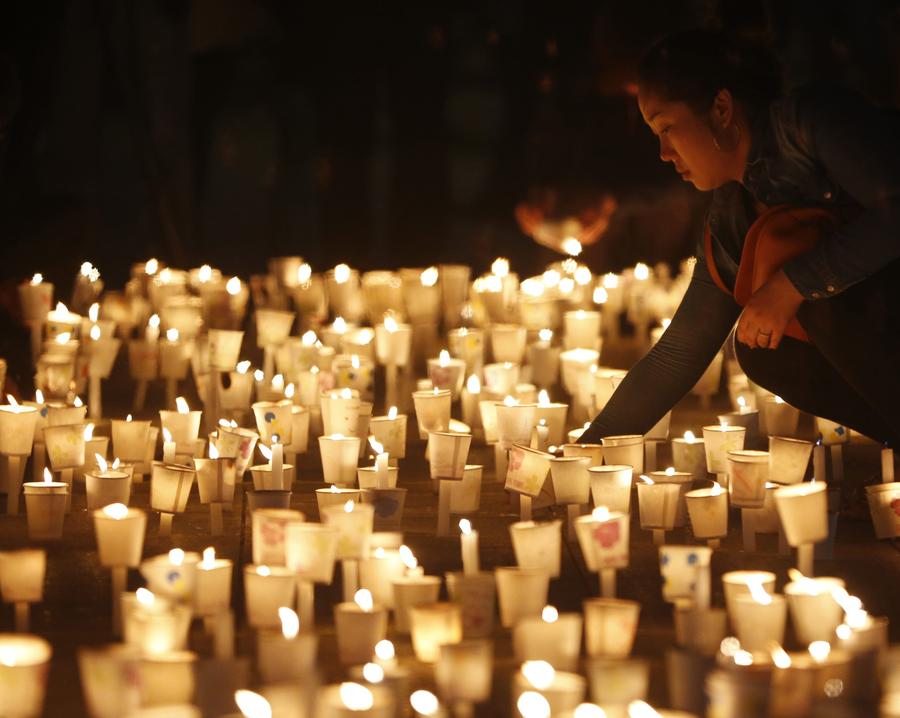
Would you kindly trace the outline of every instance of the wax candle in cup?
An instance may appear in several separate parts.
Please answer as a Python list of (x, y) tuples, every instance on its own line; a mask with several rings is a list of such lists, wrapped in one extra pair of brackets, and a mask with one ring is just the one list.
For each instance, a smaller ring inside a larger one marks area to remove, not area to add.
[(658, 484), (664, 484), (668, 483), (678, 485), (679, 489), (676, 511), (675, 522), (675, 528), (685, 526), (687, 522), (687, 514), (685, 498), (687, 492), (691, 490), (694, 478), (693, 475), (687, 472), (679, 472), (672, 465), (664, 470), (660, 471), (652, 471), (648, 474), (653, 481)]
[(420, 662), (434, 664), (439, 660), (441, 645), (457, 643), (462, 640), (463, 631), (461, 607), (455, 603), (438, 603), (409, 606), (410, 632), (415, 656)]
[(334, 608), (334, 619), (337, 638), (339, 659), (343, 665), (353, 665), (367, 662), (373, 654), (375, 645), (386, 637), (387, 625), (387, 610), (383, 607), (375, 605), (370, 592), (365, 589), (360, 589), (353, 595), (353, 600), (337, 604)]
[(0, 634), (0, 683), (5, 687), (0, 693), (0, 711), (3, 715), (28, 717), (42, 715), (47, 679), (52, 653), (51, 645), (45, 640), (37, 636), (21, 634)]
[(391, 406), (385, 416), (371, 418), (369, 426), (371, 432), (375, 439), (383, 445), (384, 449), (389, 455), (393, 464), (398, 458), (405, 458), (407, 415), (398, 413), (396, 406)]
[(743, 449), (746, 430), (743, 426), (733, 426), (726, 423), (721, 423), (717, 425), (703, 426), (703, 436), (708, 472), (717, 474), (720, 483), (727, 488), (727, 472), (728, 468), (727, 461), (728, 452)]
[(718, 482), (714, 482), (712, 488), (703, 488), (690, 491), (686, 494), (686, 504), (694, 536), (699, 539), (706, 540), (708, 546), (712, 548), (718, 548), (723, 537), (727, 536), (728, 524), (728, 494)]
[(544, 607), (540, 617), (522, 618), (513, 630), (513, 645), (516, 662), (543, 660), (564, 671), (574, 671), (577, 667), (582, 639), (582, 628), (583, 622), (581, 614), (576, 612), (560, 614), (554, 606), (549, 605)]
[(231, 601), (233, 564), (231, 560), (217, 557), (214, 547), (208, 547), (203, 551), (202, 559), (196, 566), (194, 597), (193, 605), (195, 614), (204, 618), (209, 632), (215, 621), (208, 620), (228, 612)]
[(599, 574), (601, 595), (608, 598), (614, 598), (616, 591), (616, 570), (627, 567), (629, 560), (629, 515), (618, 511), (610, 511), (604, 506), (597, 506), (590, 515), (579, 517), (575, 522), (578, 541), (588, 570)]
[(66, 510), (70, 512), (75, 468), (83, 466), (85, 457), (84, 427), (80, 424), (48, 426), (44, 428), (44, 438), (51, 467), (56, 472), (60, 473), (60, 481), (66, 483), (69, 488)]
[(788, 543), (797, 549), (797, 569), (806, 576), (813, 576), (813, 551), (815, 543), (826, 540), (828, 536), (828, 518), (826, 488), (825, 482), (815, 480), (784, 487), (777, 490), (774, 495), (776, 508)]
[(506, 476), (505, 489), (518, 493), (520, 506), (520, 520), (525, 521), (531, 520), (532, 508), (532, 500), (540, 494), (549, 471), (551, 455), (516, 444), (509, 453), (509, 462)]
[(129, 502), (131, 490), (131, 473), (119, 469), (120, 462), (117, 458), (110, 466), (100, 454), (95, 454), (97, 469), (85, 472), (85, 483), (87, 499), (87, 510), (99, 509), (110, 504), (123, 504), (127, 506)]
[(195, 469), (191, 466), (153, 462), (151, 478), (150, 505), (153, 510), (160, 512), (160, 536), (166, 536), (171, 535), (172, 522), (176, 513), (181, 513), (185, 511), (195, 476)]
[(311, 671), (315, 670), (318, 637), (315, 633), (308, 631), (300, 632), (301, 618), (289, 606), (283, 606), (278, 609), (280, 625), (277, 629), (264, 629), (257, 632), (257, 664), (262, 680), (267, 683), (277, 683), (300, 680)]
[(531, 368), (532, 379), (536, 385), (544, 388), (553, 386), (558, 382), (560, 370), (560, 361), (561, 347), (552, 345), (553, 331), (549, 328), (544, 328), (538, 331), (538, 340), (529, 345), (527, 351), (528, 363)]
[(451, 404), (452, 396), (450, 391), (444, 391), (436, 388), (431, 390), (413, 392), (413, 398), (418, 425), (420, 439), (425, 440), (430, 432), (444, 432), (448, 430), (450, 422)]
[(641, 606), (638, 602), (622, 599), (594, 598), (583, 601), (585, 643), (587, 654), (592, 657), (601, 656), (620, 659), (630, 656), (636, 633)]
[(369, 542), (373, 531), (374, 509), (373, 505), (356, 503), (351, 500), (342, 505), (325, 507), (322, 512), (323, 523), (337, 528), (339, 535), (336, 558), (342, 561), (344, 599), (352, 598), (358, 586), (358, 561), (367, 555)]
[(711, 592), (710, 565), (712, 551), (709, 547), (668, 545), (659, 547), (660, 570), (663, 580), (663, 599), (672, 602), (684, 599), (691, 600), (695, 608), (705, 610), (709, 609)]
[(672, 439), (671, 446), (674, 467), (678, 471), (690, 472), (696, 479), (706, 478), (707, 470), (705, 442), (702, 438), (698, 439), (692, 431), (686, 431), (682, 437)]
[(255, 510), (251, 517), (252, 553), (253, 564), (273, 566), (286, 566), (285, 547), (286, 525), (305, 520), (304, 514), (298, 510), (288, 509), (269, 509)]
[(124, 643), (137, 647), (143, 654), (157, 655), (182, 650), (186, 644), (191, 617), (191, 610), (189, 606), (176, 603), (155, 595), (145, 588), (140, 588), (134, 593), (127, 593), (122, 596), (123, 635)]
[(640, 522), (643, 529), (652, 531), (654, 544), (661, 545), (665, 543), (665, 532), (674, 529), (678, 502), (681, 488), (678, 484), (658, 483), (642, 474), (637, 485)]
[(439, 358), (432, 358), (427, 361), (428, 376), (435, 388), (451, 391), (451, 400), (454, 401), (458, 399), (462, 390), (465, 373), (465, 362), (460, 359), (452, 358), (445, 348), (440, 353)]
[(526, 661), (519, 672), (514, 674), (512, 682), (512, 693), (514, 704), (523, 718), (536, 718), (541, 715), (562, 715), (574, 710), (584, 699), (587, 683), (584, 677), (575, 673), (558, 671), (546, 661)]
[(774, 593), (776, 576), (773, 572), (752, 570), (729, 571), (722, 575), (722, 581), (726, 606), (729, 617), (733, 625), (736, 606), (736, 599), (741, 596), (750, 595), (750, 584), (760, 584), (767, 593)]
[(42, 549), (21, 549), (17, 550), (0, 552), (0, 595), (4, 603), (13, 603), (15, 618), (15, 630), (20, 633), (29, 631), (30, 604), (43, 601), (44, 585), (46, 570), (46, 552)]
[(278, 614), (279, 607), (295, 605), (296, 577), (294, 572), (284, 566), (248, 565), (244, 569), (244, 585), (246, 600), (247, 621), (253, 628), (278, 628), (281, 624)]
[(355, 482), (359, 454), (360, 440), (357, 436), (338, 434), (331, 434), (319, 437), (319, 443), (324, 479), (326, 483), (343, 487), (351, 487)]
[(546, 571), (538, 569), (529, 569), (517, 567), (499, 567), (494, 570), (499, 602), (501, 623), (505, 628), (511, 628), (521, 619), (530, 616), (540, 616), (543, 608), (547, 603), (547, 594), (550, 577)]
[(509, 530), (517, 563), (521, 568), (543, 570), (552, 578), (558, 578), (560, 571), (562, 545), (561, 520), (552, 520), (543, 522), (527, 521), (522, 521), (511, 524)]
[(763, 405), (767, 430), (770, 436), (795, 437), (797, 432), (800, 413), (798, 409), (785, 402), (780, 396), (771, 396), (766, 399)]
[(634, 471), (639, 474), (643, 472), (644, 464), (644, 440), (642, 435), (622, 435), (620, 436), (611, 436), (602, 438), (604, 460), (607, 464), (632, 466)]
[[(769, 477), (772, 481), (782, 484), (796, 484), (802, 482), (806, 473), (813, 450), (813, 442), (787, 437), (769, 436)], [(817, 478), (824, 480), (824, 466)]]
[(737, 636), (746, 651), (765, 651), (772, 642), (783, 644), (787, 613), (787, 604), (783, 595), (770, 594), (759, 581), (752, 581), (748, 584), (749, 594), (735, 597), (733, 620)]
[(527, 330), (524, 326), (509, 324), (493, 324), (490, 329), (491, 350), (495, 361), (501, 363), (521, 364), (524, 356), (527, 340)]
[(314, 583), (331, 584), (340, 533), (337, 529), (319, 524), (292, 522), (285, 527), (285, 561), (288, 568), (294, 571), (297, 577), (298, 605), (305, 625), (311, 627), (315, 625), (314, 596)]
[(43, 540), (60, 539), (62, 535), (69, 489), (66, 483), (53, 481), (49, 468), (44, 468), (44, 480), (40, 482), (26, 482), (24, 486), (28, 531), (29, 538)]
[(111, 581), (113, 616), (113, 630), (116, 635), (120, 634), (122, 625), (121, 598), (126, 588), (127, 569), (139, 566), (143, 548), (147, 517), (145, 512), (138, 509), (131, 509), (122, 503), (113, 503), (93, 511), (93, 520), (98, 550), (98, 555), (101, 565), (111, 569), (112, 577)]
[(441, 646), (439, 659), (435, 669), (435, 678), (439, 692), (445, 702), (453, 706), (464, 715), (471, 715), (475, 704), (486, 702), (490, 698), (493, 669), (493, 646), (489, 640), (475, 640), (469, 639), (453, 644), (445, 644)]
[(7, 502), (7, 514), (14, 515), (18, 514), (19, 498), (27, 457), (32, 452), (35, 436), (35, 431), (40, 415), (36, 408), (18, 404), (12, 395), (7, 395), (8, 404), (0, 406), (0, 451), (7, 463), (6, 479)]

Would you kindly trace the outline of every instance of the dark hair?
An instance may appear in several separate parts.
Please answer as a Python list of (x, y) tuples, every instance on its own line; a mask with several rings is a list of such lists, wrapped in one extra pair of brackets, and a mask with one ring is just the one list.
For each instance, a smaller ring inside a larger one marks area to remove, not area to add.
[(774, 56), (762, 45), (732, 38), (718, 31), (702, 29), (690, 29), (673, 34), (654, 44), (643, 56), (638, 67), (638, 85), (669, 101), (682, 101), (699, 114), (707, 113), (720, 89), (728, 89), (737, 101), (752, 115), (764, 109), (781, 94), (781, 75), (778, 63)]

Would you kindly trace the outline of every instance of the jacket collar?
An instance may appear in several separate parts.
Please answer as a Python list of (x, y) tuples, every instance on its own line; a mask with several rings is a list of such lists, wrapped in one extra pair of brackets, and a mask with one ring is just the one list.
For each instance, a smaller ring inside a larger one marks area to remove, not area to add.
[(749, 189), (756, 186), (765, 170), (768, 161), (777, 156), (777, 144), (773, 130), (771, 110), (767, 109), (755, 114), (750, 121), (751, 144), (743, 176), (742, 184)]

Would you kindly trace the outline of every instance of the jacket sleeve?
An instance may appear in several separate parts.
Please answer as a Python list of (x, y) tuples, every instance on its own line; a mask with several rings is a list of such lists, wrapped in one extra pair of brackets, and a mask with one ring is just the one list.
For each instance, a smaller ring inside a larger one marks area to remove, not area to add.
[(645, 434), (694, 386), (726, 339), (740, 313), (740, 308), (733, 299), (714, 284), (704, 261), (699, 260), (686, 293), (668, 328), (657, 343), (628, 373), (605, 407), (580, 438), (581, 443), (598, 443), (601, 437), (622, 434)]
[[(835, 90), (826, 92), (811, 89), (799, 92), (788, 102), (785, 111), (807, 145), (806, 149), (834, 183), (853, 198), (864, 209), (860, 215), (820, 242), (811, 250), (785, 264), (784, 272), (806, 299), (815, 300), (834, 295), (873, 274), (900, 255), (900, 126), (895, 115), (870, 105), (862, 98), (845, 91)], [(832, 197), (823, 195), (825, 204)]]

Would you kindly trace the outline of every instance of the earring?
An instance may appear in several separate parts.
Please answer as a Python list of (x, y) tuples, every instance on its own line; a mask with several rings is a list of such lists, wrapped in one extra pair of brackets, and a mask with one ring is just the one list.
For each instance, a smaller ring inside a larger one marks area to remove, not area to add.
[[(734, 151), (738, 146), (740, 142), (741, 138), (741, 132), (740, 125), (734, 124), (736, 135), (735, 139), (732, 145), (727, 151)], [(715, 133), (713, 133), (713, 143), (716, 150), (720, 152), (726, 151), (723, 149)]]

